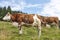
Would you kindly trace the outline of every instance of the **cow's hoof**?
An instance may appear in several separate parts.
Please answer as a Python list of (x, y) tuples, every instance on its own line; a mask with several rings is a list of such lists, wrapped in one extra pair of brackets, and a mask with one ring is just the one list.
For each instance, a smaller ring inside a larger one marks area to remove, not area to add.
[(19, 34), (22, 34), (22, 31), (19, 31)]

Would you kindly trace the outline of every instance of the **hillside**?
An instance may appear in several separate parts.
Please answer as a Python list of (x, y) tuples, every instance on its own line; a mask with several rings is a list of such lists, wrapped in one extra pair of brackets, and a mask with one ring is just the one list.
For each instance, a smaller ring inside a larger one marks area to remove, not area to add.
[(10, 22), (6, 22), (0, 21), (0, 40), (60, 40), (60, 29), (56, 29), (55, 27), (50, 28), (42, 27), (42, 33), (40, 39), (38, 39), (37, 30), (35, 27), (24, 27), (23, 25), (23, 34), (21, 35), (18, 34), (18, 28), (13, 26), (13, 24), (12, 26)]

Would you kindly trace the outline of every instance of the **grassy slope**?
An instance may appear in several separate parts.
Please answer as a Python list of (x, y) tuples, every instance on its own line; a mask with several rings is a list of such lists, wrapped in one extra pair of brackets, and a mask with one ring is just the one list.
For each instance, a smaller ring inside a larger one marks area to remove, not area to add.
[[(24, 31), (23, 35), (19, 35), (18, 32), (18, 28), (13, 26), (14, 25), (10, 25), (12, 24), (8, 22), (4, 22), (0, 21), (0, 40), (38, 40), (37, 29), (34, 27), (26, 28), (28, 27), (23, 27), (23, 33)], [(60, 29), (57, 30), (56, 28), (50, 28), (42, 27), (42, 32), (40, 40), (60, 40)]]

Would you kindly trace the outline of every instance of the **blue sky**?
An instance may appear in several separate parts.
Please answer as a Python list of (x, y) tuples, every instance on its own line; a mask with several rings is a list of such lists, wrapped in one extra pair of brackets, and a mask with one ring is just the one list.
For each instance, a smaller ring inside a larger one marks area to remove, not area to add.
[(0, 0), (0, 7), (2, 7), (7, 6), (5, 7), (11, 6), (11, 8), (14, 12), (14, 10), (18, 11), (22, 11), (26, 13), (33, 14), (37, 14), (45, 16), (54, 16), (59, 18), (60, 20), (60, 0)]
[(0, 6), (2, 7), (7, 6), (5, 7), (10, 6), (11, 6), (12, 11), (13, 10), (17, 10), (20, 11), (20, 10), (26, 13), (37, 13), (39, 10), (41, 12), (43, 10), (44, 4), (50, 2), (50, 0), (0, 0)]

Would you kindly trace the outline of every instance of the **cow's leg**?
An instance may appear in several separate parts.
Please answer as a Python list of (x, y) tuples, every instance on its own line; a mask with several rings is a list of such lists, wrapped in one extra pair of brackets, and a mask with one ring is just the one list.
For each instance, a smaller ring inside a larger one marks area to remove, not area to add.
[(38, 35), (40, 39), (41, 33), (41, 21), (39, 20), (37, 21), (38, 27)]
[(36, 28), (38, 29), (38, 35), (40, 38), (41, 34), (41, 27)]
[(22, 34), (22, 25), (20, 23), (18, 26), (19, 30), (19, 34)]
[(56, 23), (55, 21), (56, 28), (59, 29), (59, 21), (57, 21)]
[(57, 29), (59, 29), (59, 24), (56, 24)]

